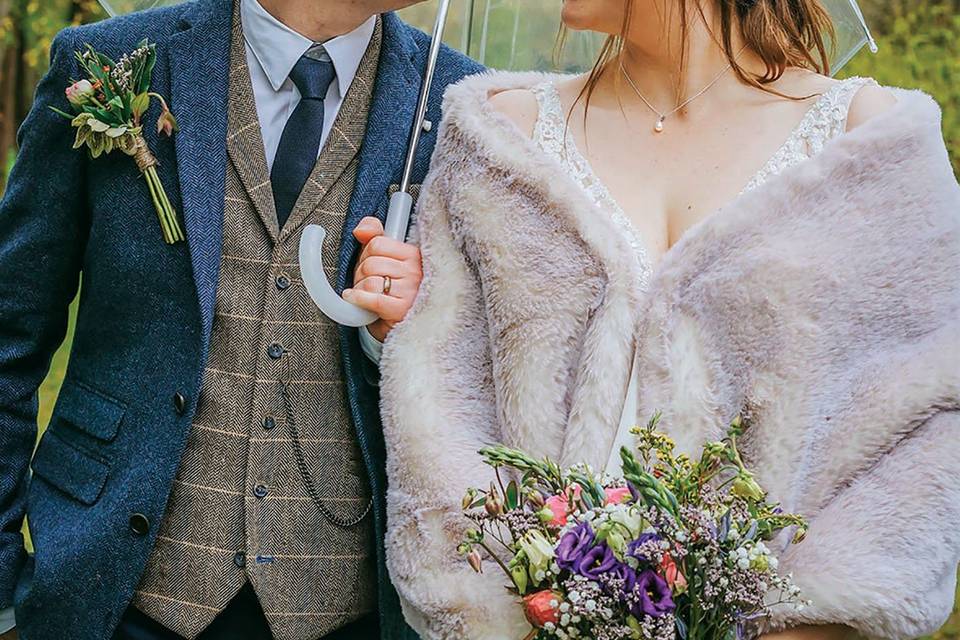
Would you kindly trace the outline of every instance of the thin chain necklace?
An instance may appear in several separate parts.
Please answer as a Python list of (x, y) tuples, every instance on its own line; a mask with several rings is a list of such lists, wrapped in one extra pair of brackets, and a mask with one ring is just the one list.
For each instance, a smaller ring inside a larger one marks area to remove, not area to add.
[(719, 82), (733, 66), (729, 64), (711, 82), (698, 92), (686, 100), (681, 103), (669, 112), (663, 113), (656, 109), (646, 97), (642, 93), (623, 65), (622, 60), (619, 65), (621, 72), (633, 90), (646, 106), (658, 116), (658, 118), (654, 126), (654, 131), (661, 134), (664, 130), (664, 125), (667, 118), (675, 114), (698, 98), (705, 94)]

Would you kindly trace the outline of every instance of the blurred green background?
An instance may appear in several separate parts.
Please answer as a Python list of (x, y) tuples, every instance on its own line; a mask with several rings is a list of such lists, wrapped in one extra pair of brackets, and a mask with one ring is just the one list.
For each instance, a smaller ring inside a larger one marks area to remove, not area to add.
[[(935, 97), (942, 107), (944, 132), (955, 170), (960, 174), (960, 0), (860, 0), (881, 50), (876, 56), (865, 50), (840, 72), (840, 76), (862, 75), (874, 77), (882, 84), (922, 89)], [(62, 27), (103, 19), (105, 15), (95, 0), (0, 0), (0, 194), (16, 154), (15, 133), (30, 107), (34, 87), (46, 69), (50, 42)], [(521, 24), (515, 12), (491, 12), (487, 45), (482, 34), (465, 31), (469, 16), (454, 3), (447, 39), (457, 43), (471, 39), (470, 53), (492, 66), (543, 67), (552, 63), (552, 52), (524, 47), (524, 37), (535, 37), (540, 41), (557, 33), (559, 0), (525, 0), (524, 16)], [(70, 341), (69, 337), (54, 358), (51, 370), (40, 391), (40, 428), (47, 424), (66, 367)], [(582, 59), (591, 42), (581, 38), (569, 42), (560, 66), (568, 67), (572, 58)], [(934, 638), (960, 640), (960, 609)], [(432, 24), (432, 6), (409, 9), (405, 15), (421, 24)], [(487, 6), (496, 6), (496, 0), (488, 0)]]

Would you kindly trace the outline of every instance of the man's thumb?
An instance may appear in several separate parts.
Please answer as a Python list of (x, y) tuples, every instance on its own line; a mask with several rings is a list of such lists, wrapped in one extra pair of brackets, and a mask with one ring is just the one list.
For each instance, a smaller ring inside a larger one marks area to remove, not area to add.
[(368, 216), (362, 219), (353, 232), (356, 239), (362, 244), (366, 244), (375, 237), (379, 236), (384, 234), (384, 227), (378, 218)]

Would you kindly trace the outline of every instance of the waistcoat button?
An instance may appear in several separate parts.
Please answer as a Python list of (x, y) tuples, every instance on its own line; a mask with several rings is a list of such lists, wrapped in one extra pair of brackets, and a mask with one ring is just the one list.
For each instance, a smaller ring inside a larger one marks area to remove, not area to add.
[(289, 288), (291, 283), (289, 278), (285, 275), (278, 275), (275, 282), (277, 289), (281, 290), (285, 290)]
[(184, 395), (178, 392), (173, 395), (173, 403), (176, 411), (179, 415), (183, 415), (186, 409), (186, 399)]
[(272, 416), (266, 416), (263, 421), (263, 429), (267, 430), (267, 431), (271, 430), (276, 427), (276, 419)]
[(149, 530), (149, 521), (145, 515), (137, 513), (130, 516), (129, 525), (131, 531), (138, 536), (144, 536), (148, 534)]
[(282, 346), (277, 343), (272, 343), (268, 348), (267, 352), (270, 358), (275, 359), (280, 359), (283, 355), (284, 351)]
[(258, 484), (254, 486), (253, 492), (256, 497), (261, 499), (266, 497), (269, 492), (268, 488), (262, 484)]

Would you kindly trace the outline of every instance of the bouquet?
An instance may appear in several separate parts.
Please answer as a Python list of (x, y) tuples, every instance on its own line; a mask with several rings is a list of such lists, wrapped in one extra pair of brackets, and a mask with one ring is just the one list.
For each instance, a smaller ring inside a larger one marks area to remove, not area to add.
[[(769, 614), (773, 606), (806, 606), (788, 575), (779, 575), (777, 559), (765, 544), (786, 528), (795, 528), (791, 543), (800, 543), (807, 526), (802, 518), (766, 501), (765, 494), (743, 462), (736, 444), (744, 425), (737, 418), (722, 441), (707, 443), (698, 460), (675, 454), (673, 441), (657, 430), (659, 415), (637, 430), (638, 456), (626, 448), (621, 449), (624, 479), (594, 473), (583, 465), (564, 470), (549, 459), (537, 460), (516, 450), (496, 445), (480, 452), (498, 479), (487, 489), (470, 489), (463, 500), (464, 513), (474, 524), (458, 549), (478, 573), (491, 561), (505, 573), (533, 629), (527, 640), (586, 638), (600, 640), (729, 640), (742, 638), (750, 622)], [(505, 475), (514, 478), (504, 485)]]
[(76, 59), (88, 78), (73, 82), (66, 90), (66, 97), (76, 113), (72, 115), (55, 108), (53, 110), (69, 119), (76, 130), (74, 149), (86, 146), (94, 159), (117, 149), (132, 157), (146, 180), (161, 226), (165, 242), (172, 244), (185, 240), (178, 219), (157, 172), (157, 160), (151, 152), (143, 135), (142, 119), (154, 98), (161, 104), (161, 113), (157, 121), (157, 132), (171, 136), (179, 129), (176, 120), (163, 97), (149, 90), (157, 55), (155, 46), (144, 40), (134, 52), (123, 55), (117, 63), (88, 45), (85, 50), (76, 52)]

